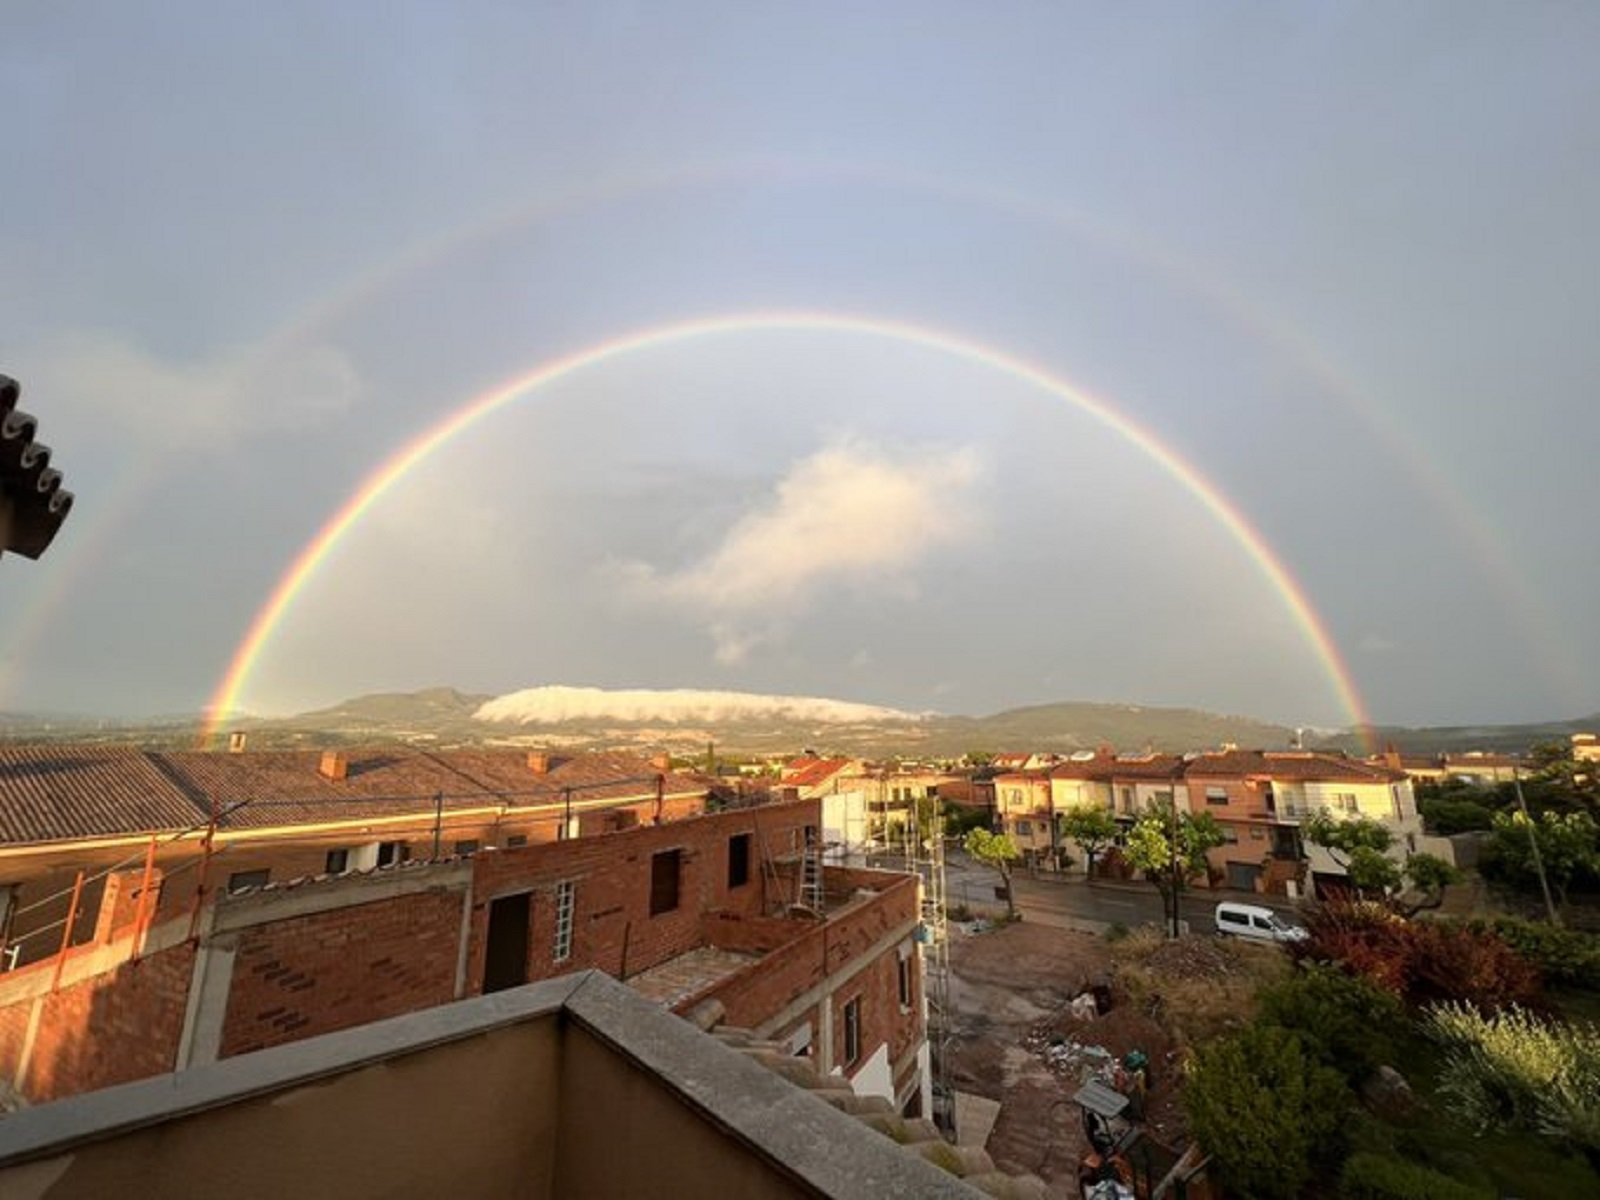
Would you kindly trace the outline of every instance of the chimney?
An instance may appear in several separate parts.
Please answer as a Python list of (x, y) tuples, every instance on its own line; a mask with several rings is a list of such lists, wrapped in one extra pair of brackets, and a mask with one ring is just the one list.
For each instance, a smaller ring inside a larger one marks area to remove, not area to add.
[(651, 767), (660, 772), (664, 773), (671, 770), (671, 764), (670, 755), (664, 752), (654, 755), (650, 760)]
[(228, 751), (235, 754), (245, 752), (247, 736), (245, 732), (236, 731), (229, 734)]
[(323, 752), (319, 766), (319, 773), (328, 780), (336, 782), (345, 780), (348, 772), (348, 763), (346, 755), (342, 751), (328, 750)]
[(1403, 770), (1401, 757), (1394, 743), (1390, 742), (1386, 746), (1384, 754), (1384, 760), (1387, 766), (1395, 770)]
[(549, 753), (542, 751), (528, 752), (527, 761), (528, 768), (534, 773), (540, 775), (548, 774), (551, 765)]

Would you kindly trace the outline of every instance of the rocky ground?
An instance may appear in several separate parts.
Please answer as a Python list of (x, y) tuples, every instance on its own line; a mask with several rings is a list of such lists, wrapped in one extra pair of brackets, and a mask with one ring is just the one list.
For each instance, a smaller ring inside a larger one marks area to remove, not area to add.
[(986, 1148), (1002, 1170), (1038, 1174), (1059, 1196), (1076, 1196), (1076, 1164), (1085, 1145), (1078, 1108), (1070, 1099), (1083, 1080), (1134, 1049), (1144, 1050), (1152, 1062), (1152, 1088), (1147, 1109), (1154, 1132), (1175, 1124), (1172, 1081), (1161, 1076), (1170, 1044), (1158, 1025), (1129, 1004), (1115, 1007), (1105, 1015), (1081, 1021), (1072, 1015), (1071, 1000), (1114, 967), (1109, 948), (1100, 937), (1021, 922), (974, 934), (955, 933), (952, 944), (951, 998), (956, 1017), (951, 1059), (953, 1086), (1003, 1102)]

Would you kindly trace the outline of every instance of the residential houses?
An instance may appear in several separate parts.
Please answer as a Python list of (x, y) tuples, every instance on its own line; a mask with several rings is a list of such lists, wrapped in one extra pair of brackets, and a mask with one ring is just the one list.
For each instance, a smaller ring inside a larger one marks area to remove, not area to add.
[(431, 752), (396, 746), (331, 751), (155, 752), (122, 747), (0, 747), (0, 923), (9, 965), (31, 962), (91, 936), (108, 871), (147, 865), (164, 878), (155, 920), (192, 911), (205, 893), (249, 888), (290, 879), (363, 870), (407, 860), (460, 856), (681, 819), (706, 809), (707, 783), (670, 771), (667, 759), (617, 753), (558, 756), (542, 752), (470, 749)]
[[(1127, 825), (1153, 805), (1175, 804), (1182, 811), (1211, 813), (1227, 841), (1209, 854), (1211, 868), (1202, 884), (1277, 894), (1304, 895), (1318, 882), (1337, 884), (1344, 870), (1326, 851), (1306, 843), (1299, 828), (1313, 814), (1326, 811), (1337, 818), (1363, 816), (1384, 822), (1396, 835), (1396, 853), (1403, 856), (1422, 847), (1422, 829), (1409, 776), (1391, 765), (1362, 762), (1339, 754), (1304, 751), (1244, 751), (1232, 747), (1208, 753), (1118, 755), (1107, 749), (1076, 754), (1045, 769), (1004, 773), (995, 777), (997, 827), (1012, 836), (1034, 864), (1083, 871), (1088, 856), (1060, 832), (1060, 817), (1069, 810), (1086, 805), (1103, 808)], [(1099, 867), (1108, 874), (1118, 872), (1118, 857), (1105, 855)]]

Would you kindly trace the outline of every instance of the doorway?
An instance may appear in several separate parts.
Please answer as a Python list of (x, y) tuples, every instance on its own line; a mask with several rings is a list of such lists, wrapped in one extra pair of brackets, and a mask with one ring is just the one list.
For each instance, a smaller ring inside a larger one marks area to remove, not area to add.
[(491, 901), (486, 942), (486, 952), (482, 992), (486, 994), (522, 985), (528, 982), (528, 952), (531, 917), (532, 893), (526, 892), (497, 898)]

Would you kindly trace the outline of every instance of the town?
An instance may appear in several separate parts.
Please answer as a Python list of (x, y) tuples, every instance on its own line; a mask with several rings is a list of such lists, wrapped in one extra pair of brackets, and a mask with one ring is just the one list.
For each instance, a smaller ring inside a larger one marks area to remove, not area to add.
[[(674, 1072), (752, 1060), (851, 1132), (803, 1160), (750, 1133), (696, 1165), (706, 1183), (784, 1164), (819, 1195), (842, 1155), (865, 1172), (934, 1169), (991, 1195), (1051, 1195), (1068, 1183), (1090, 1195), (1226, 1195), (1242, 1167), (1229, 1143), (1211, 1144), (1194, 1071), (1273, 1006), (1357, 1005), (1338, 1022), (1405, 1001), (1536, 1002), (1539, 975), (1551, 989), (1589, 982), (1600, 935), (1537, 926), (1491, 898), (1526, 896), (1516, 812), (1461, 831), (1463, 805), (1496, 813), (1502, 791), (1526, 788), (1550, 822), (1557, 788), (1594, 788), (1583, 765), (1600, 757), (1592, 734), (1528, 757), (1484, 753), (1356, 756), (1299, 750), (973, 754), (967, 762), (907, 763), (812, 755), (720, 765), (635, 755), (393, 746), (321, 751), (252, 750), (241, 733), (220, 750), (179, 752), (65, 745), (0, 747), (5, 974), (0, 975), (0, 1085), (13, 1115), (0, 1124), (0, 1178), (69, 1147), (86, 1186), (195, 1123), (268, 1121), (262, 1094), (416, 1055), (472, 1056), (468, 1041), (446, 1053), (428, 1013), (458, 1010), (472, 1032), (551, 1019), (551, 988), (599, 976), (624, 985), (607, 1038), (650, 1038), (666, 1013), (687, 1059), (654, 1070), (649, 1089), (671, 1095), (691, 1086)], [(1412, 924), (1431, 936), (1471, 939), (1412, 979), (1396, 961), (1348, 959), (1348, 939), (1392, 939)], [(984, 969), (1030, 1000), (1008, 1030), (964, 973), (1009, 938), (1015, 954)], [(1541, 837), (1564, 914), (1599, 881), (1592, 828), (1586, 858), (1568, 863)], [(90, 1115), (59, 1128), (54, 1103), (141, 1082), (125, 1095), (139, 1119)], [(564, 1144), (545, 1147), (559, 1179), (619, 1182)], [(559, 1127), (602, 1097), (564, 1076), (549, 1119)], [(1022, 1056), (1045, 1088), (1005, 1087), (981, 1064)], [(1349, 1085), (1382, 1068), (1402, 1091), (1414, 1087), (1366, 1045)], [(1189, 1012), (1208, 972), (1230, 1012)], [(491, 998), (523, 988), (545, 999), (511, 1017)], [(155, 1081), (193, 1077), (208, 1097), (198, 1108)], [(1312, 969), (1338, 947), (1347, 976)], [(320, 1154), (311, 1127), (288, 1160)], [(193, 1164), (163, 1154), (173, 1187)], [(1018, 1170), (1036, 1144), (1048, 1151), (1038, 1170)], [(362, 1030), (390, 1030), (376, 1059)], [(372, 1097), (371, 1120), (389, 1122), (389, 1099)], [(1034, 1002), (1046, 990), (1070, 1019)]]
[(1405, 4), (1101, 3), (351, 0), (341, 2), (9, 4), (0, 45), (0, 883), (0, 1198), (635, 1200), (1597, 1200), (1600, 1189), (1600, 588), (1597, 388), (1600, 384), (1600, 4), (1417, 0)]

